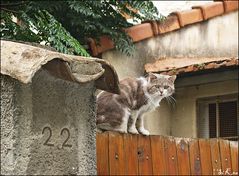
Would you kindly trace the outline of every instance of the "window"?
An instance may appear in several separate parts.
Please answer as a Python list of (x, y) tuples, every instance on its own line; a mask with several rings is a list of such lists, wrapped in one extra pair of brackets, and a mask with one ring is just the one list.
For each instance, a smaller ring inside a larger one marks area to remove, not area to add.
[(198, 115), (197, 113), (198, 125), (198, 136), (204, 138), (215, 138), (219, 137), (232, 140), (236, 140), (238, 139), (239, 129), (239, 125), (238, 104), (238, 99), (237, 101), (238, 94), (234, 94), (232, 95), (222, 96), (207, 98), (199, 99), (197, 102), (197, 109)]

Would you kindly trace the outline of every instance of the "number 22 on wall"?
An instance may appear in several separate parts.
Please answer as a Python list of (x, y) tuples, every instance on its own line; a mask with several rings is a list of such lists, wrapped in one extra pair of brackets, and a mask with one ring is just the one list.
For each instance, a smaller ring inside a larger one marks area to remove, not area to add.
[[(50, 140), (52, 136), (52, 131), (50, 127), (44, 127), (42, 131), (42, 134), (47, 133), (46, 131), (48, 131), (48, 136), (46, 140), (43, 144), (43, 145), (50, 146), (54, 146), (54, 144), (50, 143)], [(62, 145), (62, 149), (64, 147), (72, 147), (72, 145), (67, 143), (70, 138), (70, 132), (68, 128), (63, 128), (60, 133), (61, 137), (65, 132), (67, 135), (67, 136)]]

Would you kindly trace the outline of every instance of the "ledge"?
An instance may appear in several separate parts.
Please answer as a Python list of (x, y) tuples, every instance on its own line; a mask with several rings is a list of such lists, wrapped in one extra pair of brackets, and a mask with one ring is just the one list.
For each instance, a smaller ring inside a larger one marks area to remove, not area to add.
[(156, 62), (152, 63), (145, 64), (145, 69), (148, 74), (148, 72), (152, 72), (170, 75), (177, 75), (183, 73), (193, 72), (201, 70), (217, 69), (223, 67), (227, 67), (234, 66), (238, 65), (238, 58), (227, 58), (224, 57), (220, 58), (162, 58), (157, 60)]

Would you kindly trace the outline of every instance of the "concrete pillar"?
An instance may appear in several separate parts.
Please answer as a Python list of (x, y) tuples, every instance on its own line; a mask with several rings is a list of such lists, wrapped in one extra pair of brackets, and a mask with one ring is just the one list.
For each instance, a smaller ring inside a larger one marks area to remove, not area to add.
[(33, 78), (32, 84), (24, 84), (8, 76), (1, 75), (1, 174), (6, 175), (67, 175), (71, 174), (80, 175), (96, 175), (96, 147), (95, 105), (95, 98), (93, 94), (95, 90), (94, 82), (83, 84), (65, 81), (54, 77), (50, 75), (44, 70), (39, 70)]

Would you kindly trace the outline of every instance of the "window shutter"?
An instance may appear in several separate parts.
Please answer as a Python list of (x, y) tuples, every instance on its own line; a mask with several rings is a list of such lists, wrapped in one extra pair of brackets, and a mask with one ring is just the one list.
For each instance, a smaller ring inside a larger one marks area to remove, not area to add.
[(217, 134), (216, 130), (217, 132), (216, 123), (216, 105), (214, 102), (213, 104), (209, 104), (209, 113), (208, 111), (209, 115), (209, 134), (210, 138), (215, 138), (217, 137), (216, 132)]
[(237, 136), (237, 122), (238, 118), (237, 109), (237, 103), (236, 101), (232, 101), (230, 102), (225, 102), (219, 103), (219, 117), (220, 133), (220, 137), (228, 137)]

